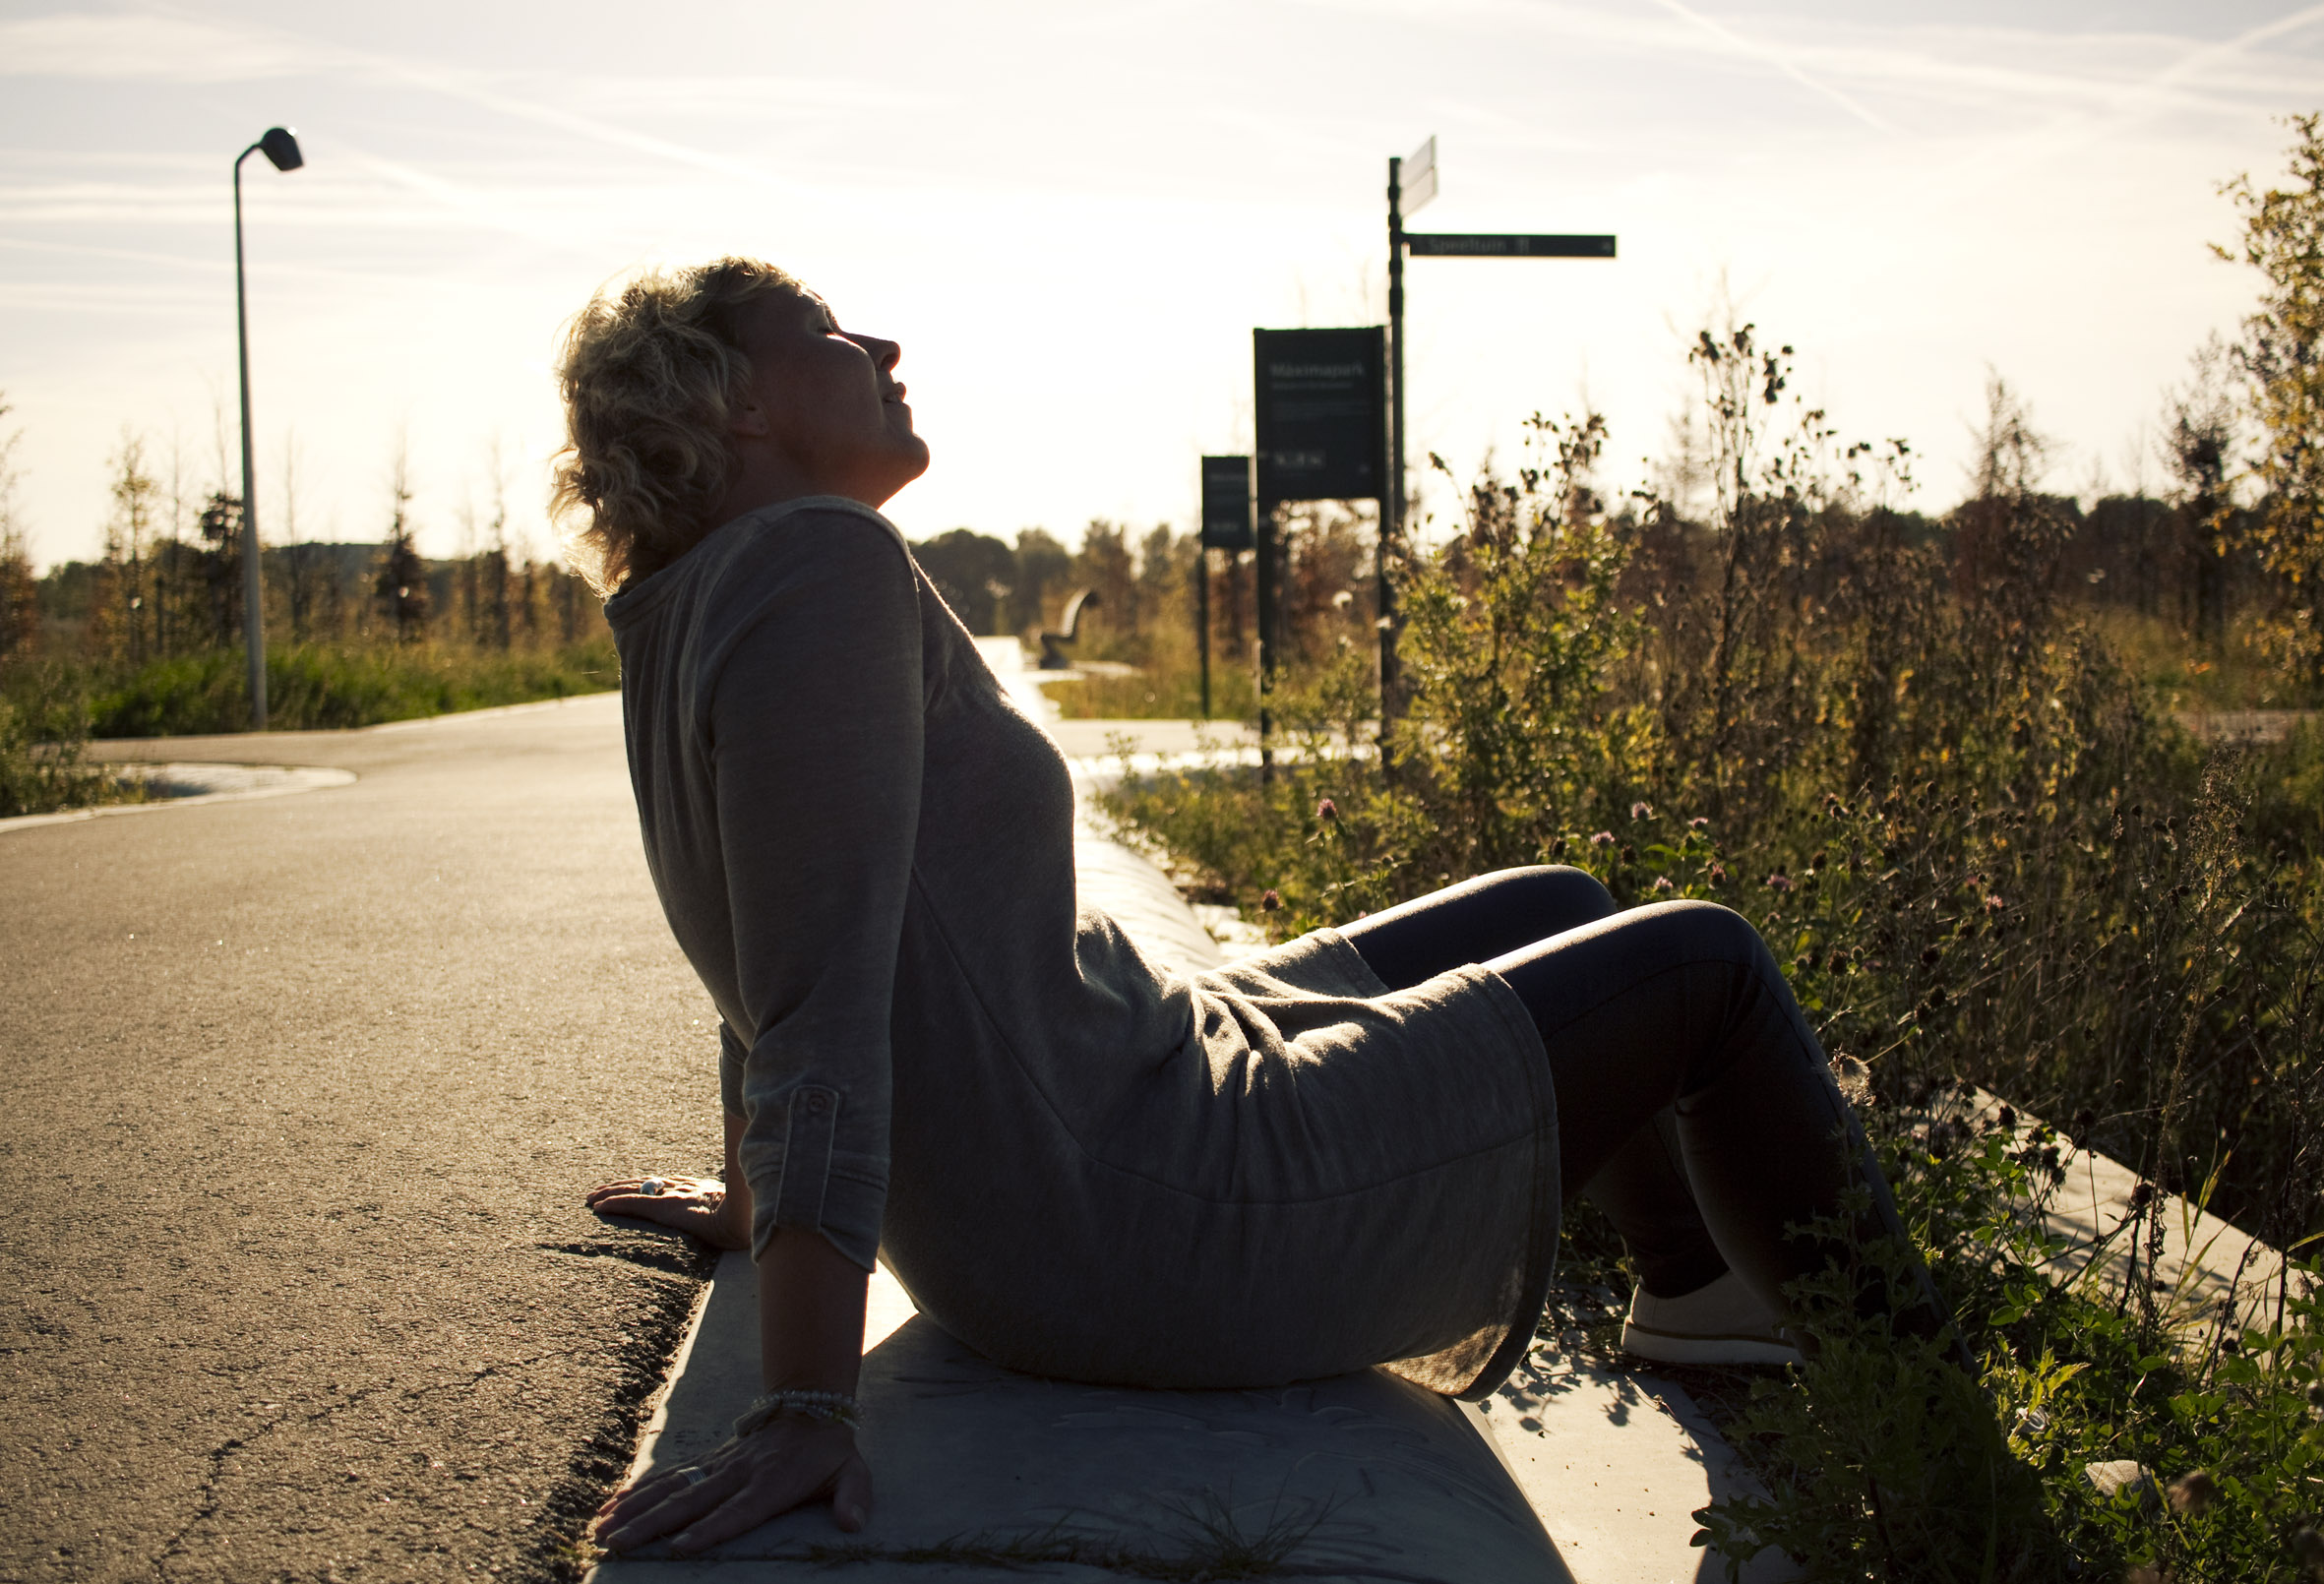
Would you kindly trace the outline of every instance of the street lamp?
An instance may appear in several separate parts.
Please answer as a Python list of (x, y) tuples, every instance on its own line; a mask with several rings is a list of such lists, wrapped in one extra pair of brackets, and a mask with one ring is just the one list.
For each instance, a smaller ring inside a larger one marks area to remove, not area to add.
[(240, 392), (243, 537), (245, 601), (244, 621), (253, 730), (263, 731), (269, 722), (264, 652), (262, 583), (254, 474), (240, 179), (242, 163), (253, 152), (263, 152), (277, 170), (288, 172), (303, 166), (303, 156), (292, 131), (276, 125), (239, 154), (233, 164), (235, 253)]

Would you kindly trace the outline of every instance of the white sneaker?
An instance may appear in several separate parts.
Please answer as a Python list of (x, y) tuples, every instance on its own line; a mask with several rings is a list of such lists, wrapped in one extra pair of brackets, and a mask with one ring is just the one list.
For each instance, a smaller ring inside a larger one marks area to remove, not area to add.
[(1801, 1354), (1781, 1335), (1779, 1320), (1732, 1270), (1702, 1288), (1679, 1298), (1656, 1298), (1642, 1287), (1635, 1289), (1621, 1342), (1625, 1353), (1656, 1362), (1680, 1365), (1786, 1364), (1801, 1362)]

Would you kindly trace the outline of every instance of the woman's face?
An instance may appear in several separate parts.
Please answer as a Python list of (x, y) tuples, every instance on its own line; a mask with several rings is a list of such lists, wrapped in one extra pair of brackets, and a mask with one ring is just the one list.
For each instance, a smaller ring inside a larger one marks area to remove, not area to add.
[(764, 298), (747, 326), (744, 348), (754, 372), (745, 405), (736, 415), (734, 428), (746, 474), (766, 466), (784, 489), (803, 494), (835, 494), (877, 508), (927, 468), (927, 445), (913, 431), (904, 386), (891, 376), (901, 352), (896, 342), (841, 331), (826, 304), (811, 292)]

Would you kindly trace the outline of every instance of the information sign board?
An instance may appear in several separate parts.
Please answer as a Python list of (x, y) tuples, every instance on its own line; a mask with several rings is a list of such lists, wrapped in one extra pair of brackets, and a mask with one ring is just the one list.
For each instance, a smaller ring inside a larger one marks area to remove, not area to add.
[(1254, 332), (1257, 499), (1262, 514), (1278, 502), (1326, 499), (1378, 499), (1385, 492), (1384, 327)]
[(1404, 234), (1413, 256), (1465, 257), (1579, 257), (1616, 258), (1617, 237), (1610, 235), (1440, 234)]
[(1201, 459), (1201, 547), (1237, 552), (1253, 549), (1251, 458), (1247, 456), (1204, 456)]

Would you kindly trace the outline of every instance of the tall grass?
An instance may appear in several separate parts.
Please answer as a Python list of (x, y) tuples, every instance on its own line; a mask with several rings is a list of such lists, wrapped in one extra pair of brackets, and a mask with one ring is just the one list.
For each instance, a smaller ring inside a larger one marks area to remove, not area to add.
[[(271, 647), (267, 656), (270, 728), (277, 730), (335, 729), (603, 691), (619, 686), (618, 662), (609, 637), (561, 647), (515, 651), (433, 644), (295, 644)], [(249, 727), (250, 709), (244, 657), (238, 650), (216, 649), (157, 660), (137, 668), (84, 672), (91, 731), (97, 737), (140, 737), (242, 732)]]

